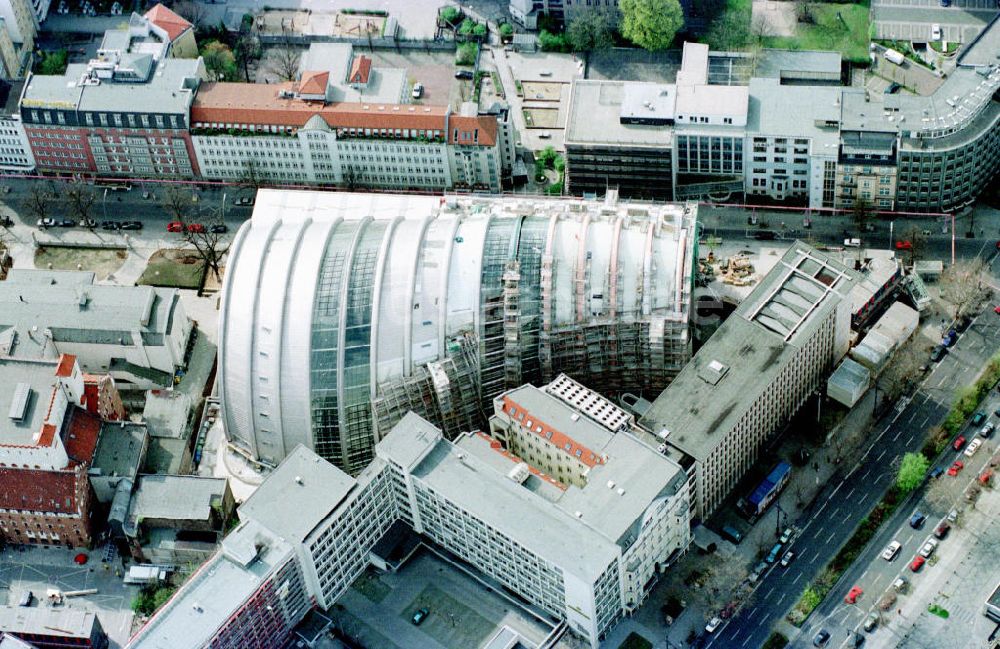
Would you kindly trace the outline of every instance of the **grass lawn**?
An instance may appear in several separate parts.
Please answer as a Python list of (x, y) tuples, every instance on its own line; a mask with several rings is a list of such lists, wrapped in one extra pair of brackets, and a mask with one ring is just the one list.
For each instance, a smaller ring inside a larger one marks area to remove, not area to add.
[(201, 287), (205, 271), (204, 264), (200, 257), (193, 250), (171, 249), (162, 249), (155, 252), (151, 257), (145, 270), (139, 279), (137, 284), (144, 285), (190, 289), (197, 289)]
[(618, 649), (650, 649), (653, 647), (652, 643), (637, 633), (632, 631), (619, 646)]
[[(855, 62), (868, 61), (870, 36), (869, 3), (866, 1), (859, 4), (825, 4), (813, 3), (809, 5), (815, 20), (814, 24), (799, 23), (796, 28), (796, 37), (766, 37), (765, 42), (767, 47), (783, 49), (802, 50), (832, 50), (841, 52), (845, 59)], [(729, 0), (732, 5), (743, 0)], [(843, 21), (838, 17), (838, 13), (842, 16)]]
[(127, 257), (127, 251), (123, 248), (92, 248), (63, 245), (41, 245), (36, 249), (34, 262), (36, 268), (44, 269), (50, 267), (56, 270), (81, 270), (94, 272), (98, 280), (103, 280), (120, 268)]

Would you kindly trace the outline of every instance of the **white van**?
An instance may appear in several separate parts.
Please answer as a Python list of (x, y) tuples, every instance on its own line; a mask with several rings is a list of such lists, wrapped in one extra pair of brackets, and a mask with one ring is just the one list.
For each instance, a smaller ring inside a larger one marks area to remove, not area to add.
[(884, 57), (891, 62), (897, 65), (903, 65), (905, 61), (905, 56), (901, 53), (895, 50), (887, 48), (884, 53)]

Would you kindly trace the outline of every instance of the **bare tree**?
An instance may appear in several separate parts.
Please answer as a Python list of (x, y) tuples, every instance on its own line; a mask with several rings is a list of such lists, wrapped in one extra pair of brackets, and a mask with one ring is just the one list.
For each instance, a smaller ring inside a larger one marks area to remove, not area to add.
[(955, 500), (955, 496), (951, 487), (951, 482), (940, 478), (933, 480), (925, 491), (925, 497), (932, 506), (943, 511), (947, 511)]
[(251, 33), (244, 33), (239, 36), (234, 49), (237, 64), (243, 69), (246, 83), (250, 83), (249, 65), (251, 61), (259, 59), (261, 55), (261, 46), (257, 37)]
[(253, 158), (245, 160), (243, 169), (238, 182), (241, 187), (250, 189), (255, 192), (262, 186), (266, 184), (266, 179), (265, 175), (260, 168), (260, 164)]
[(342, 183), (347, 189), (352, 190), (358, 186), (359, 174), (352, 165), (345, 165), (342, 169)]
[(221, 218), (217, 218), (213, 224), (208, 225), (202, 224), (189, 228), (189, 224), (185, 224), (184, 241), (193, 247), (211, 272), (217, 281), (221, 280), (221, 262), (228, 252), (229, 242), (223, 231), (212, 226), (222, 223)]
[(914, 342), (910, 342), (896, 351), (889, 363), (877, 381), (878, 388), (884, 392), (884, 398), (890, 403), (894, 402), (916, 385), (922, 374), (921, 368), (926, 362), (926, 355)]
[(269, 58), (268, 69), (274, 73), (283, 81), (292, 81), (296, 79), (298, 74), (301, 52), (291, 44), (287, 43), (273, 49), (269, 53)]
[(709, 611), (714, 612), (725, 608), (728, 604), (741, 595), (739, 587), (749, 574), (747, 569), (739, 559), (717, 555), (713, 555), (705, 558), (702, 569), (705, 576), (702, 582), (702, 586), (697, 592), (696, 596), (703, 601)]
[(855, 202), (852, 211), (852, 218), (859, 232), (859, 236), (863, 237), (869, 220), (874, 215), (871, 203), (867, 200), (863, 198), (858, 198)]
[(926, 250), (927, 237), (923, 234), (923, 230), (915, 226), (912, 226), (904, 231), (904, 240), (909, 242), (909, 247), (907, 251), (911, 267), (917, 260), (923, 257)]
[(77, 180), (68, 184), (65, 193), (65, 197), (69, 204), (71, 213), (75, 215), (81, 222), (81, 224), (93, 229), (93, 225), (90, 218), (90, 211), (96, 201), (96, 194), (86, 183)]
[(191, 191), (175, 187), (171, 187), (162, 195), (161, 204), (166, 211), (173, 216), (176, 221), (185, 222), (193, 207), (196, 202), (196, 197)]
[(173, 9), (176, 13), (189, 21), (197, 28), (204, 26), (207, 15), (205, 8), (200, 3), (189, 0), (183, 0), (174, 4)]
[(25, 203), (26, 208), (33, 218), (38, 219), (43, 219), (48, 217), (50, 213), (50, 209), (55, 197), (55, 193), (48, 184), (32, 184), (29, 190)]
[(953, 307), (954, 318), (958, 319), (976, 310), (989, 294), (989, 290), (983, 279), (986, 266), (983, 260), (978, 258), (960, 261), (950, 266), (943, 272), (939, 282), (942, 298)]

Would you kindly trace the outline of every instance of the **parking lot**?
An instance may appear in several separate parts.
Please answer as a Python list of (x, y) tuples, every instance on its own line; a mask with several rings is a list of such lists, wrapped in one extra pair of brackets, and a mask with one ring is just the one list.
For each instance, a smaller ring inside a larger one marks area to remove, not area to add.
[(73, 560), (79, 550), (50, 547), (9, 546), (0, 553), (0, 603), (14, 605), (25, 590), (31, 590), (36, 599), (31, 606), (46, 606), (45, 602), (47, 589), (58, 589), (64, 592), (97, 588), (97, 594), (66, 598), (63, 606), (95, 612), (109, 638), (111, 649), (123, 648), (130, 636), (134, 615), (130, 606), (139, 590), (137, 586), (125, 586), (115, 570), (121, 571), (121, 562), (116, 558), (110, 563), (103, 562), (103, 550), (90, 551), (86, 565), (77, 565)]
[(966, 43), (972, 40), (989, 22), (997, 12), (996, 0), (952, 0), (951, 6), (942, 8), (940, 0), (872, 0), (872, 18), (875, 30), (875, 38), (881, 40), (927, 41), (930, 37), (931, 25), (940, 24), (944, 40)]
[[(415, 646), (430, 649), (474, 648), (484, 646), (497, 632), (506, 627), (521, 635), (523, 647), (537, 647), (552, 630), (551, 625), (533, 616), (431, 553), (422, 549), (399, 572), (380, 574), (371, 569), (358, 580), (329, 613), (336, 627), (368, 649), (407, 649)], [(429, 613), (418, 626), (412, 623), (414, 612), (425, 608)], [(555, 646), (568, 649), (574, 645), (560, 643)]]

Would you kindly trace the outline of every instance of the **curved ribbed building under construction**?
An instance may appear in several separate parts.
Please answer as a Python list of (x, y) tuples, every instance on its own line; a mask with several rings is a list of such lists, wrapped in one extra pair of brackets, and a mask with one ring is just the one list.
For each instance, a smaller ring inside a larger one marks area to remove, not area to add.
[(521, 384), (549, 381), (562, 371), (605, 393), (661, 389), (691, 357), (688, 329), (696, 241), (694, 205), (617, 202), (613, 194), (606, 200), (424, 196), (260, 190), (252, 218), (241, 227), (230, 250), (221, 309), (219, 383), (229, 441), (255, 460), (274, 466), (300, 442), (348, 472), (356, 473), (370, 461), (375, 443), (409, 410), (415, 411), (451, 433), (483, 427), (494, 395)]

